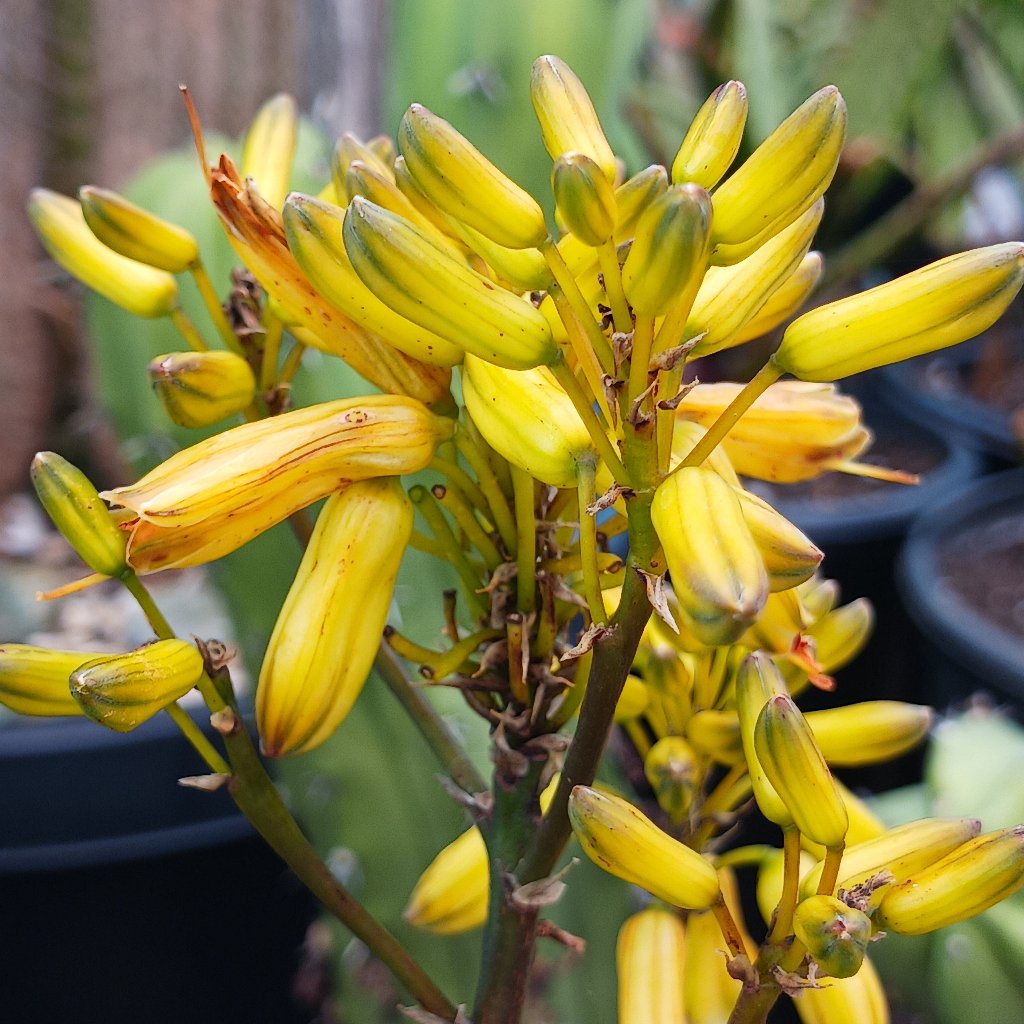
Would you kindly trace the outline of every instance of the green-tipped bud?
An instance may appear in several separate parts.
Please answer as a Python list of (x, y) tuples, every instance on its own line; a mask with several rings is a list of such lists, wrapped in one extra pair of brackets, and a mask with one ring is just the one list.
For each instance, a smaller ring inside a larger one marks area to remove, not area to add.
[(835, 86), (827, 86), (814, 94), (770, 134), (736, 172), (717, 189), (714, 196), (713, 263), (730, 264), (744, 259), (807, 210), (823, 195), (834, 175), (845, 138), (846, 106)]
[(69, 691), (69, 677), (76, 669), (99, 656), (96, 652), (54, 650), (22, 644), (11, 643), (0, 645), (0, 703), (19, 714), (39, 717), (75, 716), (83, 714), (82, 709)]
[(872, 932), (871, 919), (862, 911), (851, 907), (832, 896), (814, 895), (799, 903), (795, 912), (793, 924), (795, 934), (824, 974), (836, 978), (849, 978), (857, 973), (863, 962)]
[(876, 928), (911, 935), (923, 934), (972, 917), (1010, 896), (1024, 886), (1024, 825), (1015, 825), (968, 841), (943, 858), (887, 892), (883, 898), (874, 919)]
[(112, 302), (141, 317), (149, 318), (167, 315), (178, 306), (178, 289), (174, 278), (167, 272), (125, 257), (103, 244), (92, 232), (85, 220), (81, 204), (73, 199), (45, 189), (34, 189), (29, 197), (28, 214), (48, 254), (65, 270)]
[(960, 343), (986, 330), (999, 318), (1024, 284), (1024, 242), (1007, 242), (950, 256), (912, 273), (846, 299), (824, 305), (802, 315), (789, 326), (773, 359), (778, 367), (805, 381), (830, 381)]
[(768, 778), (757, 753), (754, 736), (758, 716), (771, 697), (785, 692), (785, 684), (775, 664), (765, 652), (755, 651), (742, 662), (736, 678), (736, 703), (739, 720), (741, 740), (755, 798), (759, 808), (764, 816), (784, 829), (793, 826), (793, 815)]
[(601, 169), (610, 182), (615, 180), (617, 171), (615, 156), (606, 138), (591, 100), (583, 84), (565, 62), (556, 56), (546, 55), (538, 58), (533, 64), (530, 88), (533, 105), (541, 129), (544, 146), (554, 160), (567, 153), (580, 152), (591, 158)]
[(615, 192), (611, 183), (592, 159), (582, 153), (567, 153), (557, 159), (552, 170), (552, 185), (557, 211), (566, 228), (588, 246), (597, 247), (611, 239), (616, 225), (616, 207)]
[(732, 164), (739, 150), (746, 122), (748, 106), (746, 90), (742, 82), (730, 81), (718, 87), (701, 107), (690, 126), (673, 161), (671, 172), (673, 183), (694, 183), (708, 190), (715, 187)]
[(398, 144), (409, 173), (422, 193), (443, 212), (464, 222), (495, 242), (510, 248), (536, 247), (547, 238), (547, 232), (543, 212), (535, 200), (497, 168), (448, 122), (419, 104), (412, 104), (404, 114), (399, 129)]
[(30, 475), (40, 502), (55, 525), (83, 560), (94, 572), (119, 578), (128, 572), (126, 558), (126, 536), (114, 523), (105, 504), (85, 474), (54, 452), (39, 452), (33, 459)]
[(131, 202), (115, 192), (94, 186), (85, 186), (78, 191), (85, 220), (95, 236), (106, 246), (125, 257), (171, 273), (179, 273), (190, 269), (199, 259), (198, 243), (188, 231), (157, 216)]
[(843, 847), (848, 829), (848, 817), (844, 803), (826, 763), (802, 714), (787, 694), (770, 697), (759, 715), (754, 731), (755, 746), (758, 758), (771, 784), (788, 808), (798, 829), (812, 840), (831, 850)]
[(670, 188), (649, 206), (638, 222), (634, 239), (622, 270), (622, 284), (627, 298), (637, 314), (655, 316), (664, 314), (681, 294), (698, 286), (707, 266), (707, 248), (711, 225), (711, 201), (706, 192), (698, 186), (684, 185)]
[(243, 146), (241, 172), (243, 179), (251, 178), (255, 181), (261, 196), (274, 208), (279, 209), (287, 195), (298, 138), (298, 113), (294, 98), (283, 93), (273, 97), (262, 106), (247, 131)]
[(665, 736), (653, 745), (644, 760), (644, 773), (654, 792), (660, 806), (674, 823), (681, 823), (688, 815), (700, 778), (698, 759), (693, 747), (681, 736)]
[(242, 357), (227, 351), (167, 353), (149, 363), (148, 373), (154, 390), (171, 420), (184, 427), (195, 428), (211, 425), (242, 411), (251, 404), (255, 396), (256, 382), (250, 366)]
[(650, 165), (622, 183), (614, 191), (617, 214), (615, 234), (617, 241), (623, 241), (632, 237), (639, 219), (651, 204), (666, 192), (669, 186), (668, 177), (664, 167), (660, 165)]
[(744, 518), (764, 562), (770, 590), (776, 592), (791, 588), (812, 578), (823, 558), (823, 552), (800, 530), (765, 501), (740, 487), (736, 492), (739, 497)]
[(391, 166), (383, 161), (377, 153), (352, 133), (346, 132), (339, 139), (334, 148), (331, 158), (331, 177), (338, 203), (344, 206), (350, 201), (347, 173), (350, 166), (354, 161), (360, 161), (369, 166), (386, 178), (394, 178), (394, 172)]
[(745, 520), (739, 500), (733, 488), (716, 473), (702, 467), (688, 467), (673, 473), (657, 488), (652, 506), (652, 520), (663, 546), (674, 589), (687, 626), (705, 645), (722, 646), (734, 643), (756, 619), (768, 598), (768, 581), (764, 563)]
[(178, 639), (158, 641), (126, 654), (102, 657), (84, 664), (70, 674), (70, 692), (89, 717), (117, 732), (131, 731), (188, 693), (198, 682), (204, 670), (204, 660), (195, 645)]
[(578, 784), (571, 792), (568, 811), (573, 830), (583, 849), (590, 858), (607, 872), (645, 889), (656, 897), (681, 908), (696, 910), (707, 910), (721, 897), (717, 873), (708, 860), (695, 851), (667, 835), (637, 809), (621, 797)]

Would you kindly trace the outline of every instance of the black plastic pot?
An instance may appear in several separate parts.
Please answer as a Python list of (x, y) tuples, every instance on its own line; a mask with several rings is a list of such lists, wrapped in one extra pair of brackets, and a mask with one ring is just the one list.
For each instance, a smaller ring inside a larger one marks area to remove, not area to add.
[[(1009, 416), (1005, 410), (971, 396), (964, 384), (967, 374), (978, 364), (992, 338), (987, 333), (962, 345), (883, 368), (875, 376), (879, 393), (914, 421), (942, 432), (962, 445), (978, 452), (986, 461), (988, 470), (998, 470), (1020, 463), (1022, 455), (1019, 442), (1014, 435)], [(1017, 345), (1007, 357), (1013, 356), (1021, 346)]]
[[(1016, 574), (1009, 568), (1024, 555), (1024, 469), (1016, 469), (985, 478), (950, 494), (914, 524), (900, 559), (900, 583), (909, 612), (927, 640), (929, 681), (944, 702), (958, 702), (983, 689), (1021, 709), (1024, 704), (1024, 626), (1016, 632), (980, 607), (977, 597), (970, 601), (956, 581), (962, 572), (973, 575), (972, 590), (990, 590), (989, 599), (1009, 608), (1019, 606), (1024, 620), (1024, 573)], [(996, 578), (986, 566), (998, 566), (1001, 578)]]
[(304, 933), (314, 913), (310, 898), (237, 811), (226, 792), (206, 793), (178, 786), (177, 778), (204, 773), (204, 766), (170, 721), (164, 718), (121, 736), (86, 720), (13, 720), (0, 727), (0, 987), (5, 1019), (43, 1024), (81, 1021), (228, 1024), (257, 1021), (298, 1022), (308, 1018), (295, 1007), (290, 990)]

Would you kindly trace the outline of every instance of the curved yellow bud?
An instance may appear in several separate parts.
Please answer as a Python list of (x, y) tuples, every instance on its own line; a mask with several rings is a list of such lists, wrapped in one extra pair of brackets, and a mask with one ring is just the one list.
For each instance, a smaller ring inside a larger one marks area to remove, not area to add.
[(653, 895), (675, 906), (695, 910), (707, 910), (721, 897), (717, 872), (703, 856), (669, 836), (623, 798), (578, 784), (571, 793), (568, 808), (573, 830), (585, 853), (605, 871), (645, 889)]
[(684, 971), (686, 935), (683, 923), (675, 913), (663, 907), (650, 906), (628, 918), (620, 928), (616, 946), (616, 967), (618, 987), (618, 1024), (676, 1024), (685, 1020), (684, 1001)]
[(478, 828), (473, 826), (438, 853), (418, 879), (402, 917), (414, 927), (439, 935), (459, 934), (481, 926), (486, 921), (489, 891), (489, 870), (486, 846)]
[(397, 479), (378, 479), (353, 484), (326, 502), (269, 641), (256, 692), (256, 716), (263, 751), (269, 758), (307, 751), (323, 743), (338, 727), (357, 698), (370, 671), (386, 620), (401, 558), (412, 531), (413, 509)]
[(734, 335), (732, 345), (738, 345), (763, 336), (776, 328), (800, 310), (819, 283), (824, 269), (823, 255), (817, 251), (808, 252), (794, 271), (776, 289), (757, 313)]
[(950, 256), (917, 271), (845, 299), (824, 305), (802, 315), (789, 326), (773, 359), (778, 367), (805, 381), (831, 381), (960, 343), (989, 328), (1005, 310), (1024, 284), (1024, 242), (1007, 242)]
[(250, 125), (244, 140), (241, 163), (242, 177), (254, 179), (261, 194), (271, 206), (279, 209), (289, 190), (289, 184), (298, 138), (298, 113), (295, 101), (290, 95), (280, 93), (263, 104)]
[(812, 578), (824, 556), (822, 551), (800, 530), (765, 501), (741, 487), (735, 490), (739, 497), (743, 516), (763, 560), (768, 579), (769, 589), (774, 592), (790, 589)]
[(178, 639), (159, 640), (126, 654), (101, 656), (80, 666), (70, 674), (70, 693), (90, 718), (118, 732), (131, 731), (186, 694), (197, 684), (204, 670), (203, 658), (194, 644)]
[(591, 100), (581, 81), (563, 60), (555, 56), (547, 55), (537, 58), (532, 67), (530, 87), (532, 103), (541, 129), (544, 146), (553, 160), (566, 153), (579, 152), (588, 156), (599, 166), (609, 181), (614, 182), (617, 174), (615, 156), (606, 138)]
[(876, 700), (823, 710), (808, 712), (805, 717), (827, 762), (833, 767), (858, 767), (888, 761), (907, 753), (926, 738), (934, 721), (935, 712), (931, 707), (896, 701)]
[(211, 425), (246, 409), (254, 399), (256, 387), (255, 376), (246, 360), (232, 352), (222, 351), (171, 353), (159, 356), (149, 364), (148, 373), (154, 390), (171, 420), (184, 427), (196, 428)]
[(551, 177), (556, 209), (566, 228), (587, 246), (598, 247), (612, 238), (617, 220), (615, 192), (612, 184), (593, 160), (584, 154), (572, 152), (558, 156), (553, 167)]
[(546, 239), (547, 233), (543, 212), (533, 197), (505, 175), (448, 122), (419, 104), (412, 104), (405, 113), (399, 126), (398, 145), (409, 173), (422, 193), (443, 212), (464, 222), (495, 242), (510, 248), (536, 247)]
[(596, 456), (590, 435), (571, 400), (547, 369), (542, 367), (526, 370), (509, 370), (467, 354), (462, 378), (464, 401), (473, 421), (490, 446), (510, 462), (546, 484), (561, 488), (576, 486), (581, 461), (596, 461)]
[(730, 80), (717, 88), (704, 103), (692, 121), (672, 163), (671, 172), (673, 183), (691, 182), (709, 190), (716, 186), (735, 160), (744, 132), (748, 106), (746, 90), (742, 82)]
[(170, 274), (121, 255), (105, 245), (94, 235), (86, 222), (81, 204), (73, 199), (45, 189), (36, 188), (29, 195), (28, 214), (46, 251), (62, 268), (112, 302), (141, 317), (150, 318), (169, 315), (178, 305), (178, 286)]
[(125, 257), (171, 273), (179, 273), (190, 269), (199, 259), (198, 243), (189, 232), (138, 206), (115, 192), (94, 186), (85, 186), (80, 189), (78, 195), (85, 220), (92, 232), (104, 245)]
[(24, 644), (8, 643), (0, 645), (0, 703), (19, 714), (39, 717), (76, 716), (84, 714), (82, 707), (72, 696), (69, 687), (69, 677), (77, 668), (102, 656), (101, 652), (48, 649)]

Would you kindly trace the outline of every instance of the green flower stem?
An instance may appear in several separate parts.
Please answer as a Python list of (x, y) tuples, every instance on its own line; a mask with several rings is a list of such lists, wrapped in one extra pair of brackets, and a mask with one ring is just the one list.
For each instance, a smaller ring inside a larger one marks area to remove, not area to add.
[(200, 352), (208, 351), (209, 347), (194, 324), (183, 309), (179, 307), (171, 310), (169, 318), (192, 350)]
[(176, 635), (173, 629), (157, 606), (146, 588), (134, 571), (131, 571), (120, 580), (138, 603), (151, 627), (159, 639), (173, 639)]
[(165, 709), (168, 714), (204, 761), (212, 772), (219, 774), (230, 774), (231, 770), (230, 765), (223, 759), (204, 734), (184, 709), (174, 702)]
[(735, 919), (725, 902), (724, 897), (720, 895), (718, 899), (711, 909), (716, 919), (730, 955), (734, 957), (747, 954), (743, 938)]
[(446, 559), (446, 553), (443, 547), (434, 539), (425, 535), (418, 530), (414, 529), (410, 537), (409, 543), (409, 547), (427, 554), (442, 560)]
[(260, 367), (260, 378), (259, 385), (261, 393), (269, 392), (277, 380), (277, 373), (284, 328), (282, 321), (277, 317), (265, 312), (264, 317), (265, 332)]
[(769, 360), (737, 395), (734, 399), (709, 428), (704, 436), (673, 472), (684, 467), (699, 466), (717, 446), (747, 410), (768, 387), (782, 376), (783, 371)]
[(784, 859), (783, 888), (773, 922), (766, 941), (771, 944), (780, 944), (792, 931), (793, 917), (799, 895), (800, 861), (800, 832), (793, 826), (784, 829)]
[(240, 342), (225, 313), (214, 286), (202, 262), (198, 260), (190, 269), (204, 304), (220, 338), (229, 349), (240, 355), (244, 354)]
[(535, 607), (536, 551), (535, 499), (533, 477), (518, 467), (511, 466), (517, 534), (516, 554), (517, 572), (517, 608), (525, 615), (532, 613)]
[(596, 400), (602, 417), (607, 421), (611, 418), (602, 378), (605, 373), (589, 342), (579, 317), (559, 287), (554, 284), (549, 293), (560, 319), (565, 327), (571, 348), (579, 366), (586, 379), (590, 391)]
[(726, 1024), (765, 1024), (768, 1015), (782, 991), (770, 974), (760, 976), (759, 988), (752, 991), (745, 986), (742, 990)]
[(627, 484), (627, 475), (619, 455), (610, 441), (587, 396), (572, 370), (562, 358), (549, 367), (571, 400), (588, 431), (599, 455), (605, 462), (616, 481), (622, 484)]
[(281, 369), (277, 377), (277, 387), (289, 386), (301, 365), (306, 346), (301, 342), (295, 339), (292, 347), (285, 358)]
[(468, 432), (458, 430), (455, 438), (457, 449), (475, 473), (481, 490), (485, 496), (491, 517), (507, 552), (514, 553), (517, 541), (517, 534), (515, 520), (505, 495), (484, 451), (474, 443)]
[(490, 504), (480, 487), (458, 464), (436, 454), (429, 464), (430, 469), (443, 475), (447, 480), (449, 485), (459, 490), (467, 501), (486, 516), (491, 516)]
[(394, 936), (373, 918), (369, 913), (333, 876), (299, 829), (262, 765), (240, 718), (233, 711), (224, 713), (216, 724), (223, 737), (234, 770), (228, 788), (238, 806), (265, 840), (327, 909), (374, 952), (424, 1009), (447, 1021), (454, 1020), (456, 1009)]
[(449, 777), (463, 790), (472, 794), (485, 792), (487, 785), (465, 752), (455, 734), (420, 689), (407, 678), (395, 655), (382, 643), (375, 660), (375, 669), (406, 712)]
[(845, 843), (837, 847), (827, 848), (817, 892), (821, 895), (833, 895), (837, 885), (841, 863), (845, 848)]
[(632, 318), (629, 305), (624, 294), (621, 278), (621, 270), (614, 241), (610, 239), (596, 249), (598, 256), (609, 304), (611, 308), (616, 332), (629, 333), (632, 329)]
[(608, 621), (602, 597), (597, 554), (597, 528), (595, 516), (587, 511), (596, 499), (595, 484), (596, 467), (593, 460), (579, 462), (577, 472), (578, 485), (577, 489), (578, 497), (579, 544), (584, 595), (586, 599), (592, 622), (602, 624)]
[[(597, 357), (604, 372), (608, 374), (614, 374), (614, 362), (611, 348), (600, 326), (595, 319), (578, 285), (555, 242), (549, 238), (540, 248), (558, 287), (574, 312), (592, 351)], [(569, 323), (565, 327), (570, 330)]]
[[(670, 408), (656, 408), (656, 434), (659, 468), (659, 478), (664, 476), (668, 471), (671, 463), (673, 433), (676, 414), (675, 410)], [(685, 368), (685, 360), (681, 360), (673, 368), (663, 373), (661, 384), (663, 401), (672, 399), (680, 389)]]
[(458, 489), (438, 484), (430, 489), (440, 504), (451, 516), (463, 533), (468, 541), (482, 557), (487, 568), (492, 571), (504, 560), (491, 538), (486, 534), (476, 516), (473, 508)]
[(649, 385), (649, 373), (654, 333), (654, 318), (649, 316), (638, 316), (634, 333), (627, 391), (626, 392), (624, 413), (627, 414), (633, 404)]

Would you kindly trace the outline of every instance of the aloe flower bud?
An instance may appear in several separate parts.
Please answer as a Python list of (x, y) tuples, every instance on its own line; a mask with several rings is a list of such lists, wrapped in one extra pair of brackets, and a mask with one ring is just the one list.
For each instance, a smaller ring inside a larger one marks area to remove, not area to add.
[(890, 1024), (891, 1016), (885, 991), (880, 978), (870, 959), (866, 956), (859, 971), (850, 978), (835, 979), (816, 988), (807, 988), (794, 1002), (802, 1024)]
[(582, 153), (566, 153), (556, 159), (551, 176), (556, 208), (567, 229), (588, 246), (600, 246), (612, 237), (617, 219), (615, 193), (612, 184), (593, 160)]
[(532, 103), (541, 129), (544, 146), (551, 157), (556, 160), (565, 153), (580, 152), (591, 158), (601, 169), (609, 181), (615, 182), (617, 171), (615, 156), (606, 138), (591, 100), (583, 84), (565, 62), (556, 56), (546, 55), (538, 58), (533, 64), (530, 87)]
[(684, 1020), (684, 971), (686, 940), (684, 925), (676, 914), (664, 907), (650, 906), (628, 918), (620, 928), (616, 946), (616, 970), (618, 986), (618, 1024), (678, 1024)]
[(39, 452), (33, 459), (30, 475), (39, 500), (54, 524), (90, 569), (103, 575), (119, 578), (128, 572), (125, 535), (118, 529), (101, 497), (83, 472), (54, 452)]
[(796, 908), (793, 924), (795, 933), (824, 974), (836, 978), (849, 978), (856, 974), (862, 965), (872, 933), (871, 919), (862, 911), (848, 906), (834, 896), (813, 895), (800, 902)]
[(167, 272), (125, 257), (102, 243), (93, 233), (86, 222), (81, 204), (73, 199), (45, 189), (36, 188), (30, 195), (28, 213), (46, 251), (62, 268), (112, 302), (141, 317), (150, 318), (169, 315), (178, 305), (178, 287), (173, 277)]
[(9, 643), (0, 645), (0, 703), (19, 714), (45, 717), (82, 715), (84, 711), (69, 691), (69, 677), (76, 669), (100, 656), (97, 652), (54, 650), (22, 644)]
[(822, 276), (824, 265), (823, 255), (816, 250), (806, 254), (797, 267), (777, 288), (753, 317), (734, 335), (731, 344), (735, 346), (763, 336), (777, 327), (798, 312), (817, 286)]
[(848, 828), (848, 817), (844, 803), (825, 761), (802, 714), (787, 693), (770, 697), (758, 717), (753, 733), (758, 759), (774, 789), (787, 806), (798, 829), (812, 840), (831, 850), (842, 847)]
[(827, 762), (833, 767), (857, 767), (890, 761), (910, 751), (927, 737), (935, 718), (935, 712), (931, 707), (896, 701), (876, 700), (822, 710), (808, 712), (805, 717)]
[(242, 177), (254, 179), (261, 194), (271, 206), (280, 209), (288, 190), (298, 137), (298, 112), (294, 98), (281, 92), (263, 104), (250, 125), (244, 140), (241, 164)]
[(460, 934), (483, 925), (486, 921), (489, 891), (489, 867), (486, 847), (479, 829), (473, 826), (439, 852), (417, 881), (403, 915), (404, 919), (412, 926), (434, 934), (443, 935)]
[(891, 888), (884, 895), (874, 918), (875, 928), (911, 935), (923, 934), (972, 917), (1012, 895), (1024, 885), (1024, 825), (1016, 825), (970, 839), (938, 861)]
[(573, 830), (585, 853), (604, 870), (644, 889), (665, 902), (686, 909), (707, 910), (720, 898), (720, 889), (717, 873), (708, 860), (695, 851), (667, 835), (624, 798), (578, 784), (570, 794), (569, 815)]
[(746, 90), (742, 82), (730, 81), (718, 87), (704, 103), (693, 120), (672, 163), (671, 174), (673, 183), (691, 182), (709, 190), (715, 187), (732, 164), (739, 150), (746, 122), (748, 104)]
[(679, 295), (689, 289), (695, 291), (706, 269), (707, 248), (711, 223), (711, 199), (704, 190), (693, 184), (671, 187), (650, 204), (638, 221), (633, 242), (622, 269), (622, 285), (628, 300), (639, 315), (659, 316), (667, 312)]
[(178, 639), (157, 641), (126, 654), (102, 657), (85, 663), (70, 674), (70, 693), (89, 717), (117, 732), (131, 731), (183, 696), (196, 686), (204, 670), (204, 660), (195, 645)]
[(256, 387), (255, 376), (246, 360), (232, 352), (222, 351), (170, 353), (156, 357), (149, 365), (148, 372), (154, 390), (171, 420), (181, 426), (192, 428), (204, 427), (221, 421), (246, 409), (254, 399)]
[(654, 792), (660, 806), (674, 823), (682, 822), (689, 812), (700, 778), (698, 760), (693, 747), (683, 737), (671, 735), (658, 740), (650, 750), (644, 760), (644, 773)]
[(464, 402), (474, 422), (490, 446), (510, 462), (546, 484), (562, 488), (576, 486), (579, 463), (597, 460), (591, 437), (571, 400), (546, 367), (529, 370), (508, 370), (467, 354), (462, 378)]
[(745, 521), (739, 500), (732, 487), (713, 471), (698, 466), (675, 471), (657, 488), (652, 506), (652, 521), (663, 546), (675, 593), (689, 629), (704, 643), (712, 647), (732, 644), (755, 621), (769, 594), (765, 565)]
[(412, 529), (413, 508), (397, 480), (378, 479), (353, 484), (326, 502), (271, 636), (257, 688), (256, 714), (263, 752), (271, 757), (307, 751), (323, 743), (338, 727), (357, 698), (370, 671), (387, 617), (397, 572)]
[(823, 552), (793, 524), (762, 499), (742, 488), (737, 488), (743, 516), (764, 562), (770, 590), (776, 592), (789, 589), (812, 578), (824, 557)]
[(188, 271), (199, 259), (198, 243), (188, 231), (157, 216), (131, 202), (115, 192), (94, 186), (85, 186), (78, 191), (85, 220), (92, 232), (104, 245), (125, 257), (171, 273)]
[(1007, 242), (950, 256), (909, 274), (856, 295), (816, 308), (798, 318), (788, 327), (773, 360), (779, 368), (805, 381), (830, 381), (960, 343), (984, 331), (994, 323), (1018, 293), (1024, 280), (1024, 242)]

